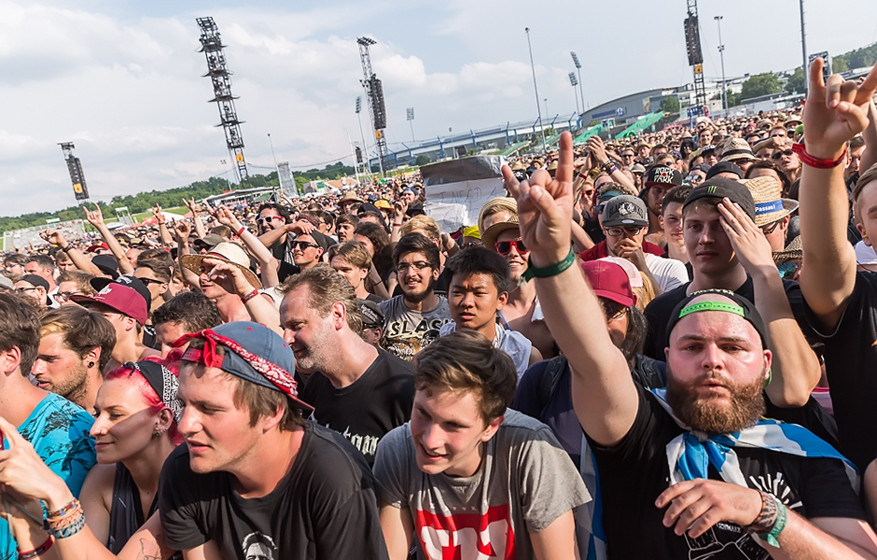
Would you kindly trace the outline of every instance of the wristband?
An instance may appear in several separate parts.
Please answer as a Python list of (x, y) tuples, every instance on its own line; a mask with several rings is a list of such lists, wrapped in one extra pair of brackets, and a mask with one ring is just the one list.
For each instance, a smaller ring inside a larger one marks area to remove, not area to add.
[(845, 147), (843, 152), (839, 158), (835, 160), (820, 159), (813, 156), (806, 152), (804, 142), (792, 144), (792, 151), (797, 154), (802, 163), (811, 167), (822, 169), (830, 169), (835, 167), (845, 160), (847, 153), (847, 148)]
[(241, 236), (244, 231), (246, 231), (246, 227), (244, 226), (243, 226), (236, 232), (236, 236), (239, 237)]
[(784, 505), (776, 496), (763, 491), (759, 491), (762, 503), (762, 507), (757, 519), (747, 528), (769, 544), (775, 547), (780, 547), (777, 538), (783, 530), (787, 522), (788, 515), (788, 511)]
[(39, 557), (49, 550), (53, 544), (54, 541), (52, 536), (48, 536), (45, 542), (31, 551), (25, 552), (19, 552), (18, 560), (28, 560)]
[(404, 224), (400, 223), (394, 223), (393, 226), (395, 228), (399, 228)]
[(260, 293), (258, 289), (254, 289), (253, 291), (246, 295), (242, 297), (242, 302), (246, 303), (256, 297)]
[(66, 253), (70, 248), (70, 244), (65, 245), (67, 246), (61, 246), (60, 249), (61, 251)]
[(549, 278), (560, 274), (572, 266), (575, 262), (575, 255), (571, 247), (570, 252), (562, 261), (545, 267), (535, 267), (532, 263), (531, 258), (528, 258), (528, 268), (521, 279), (526, 282), (532, 278)]

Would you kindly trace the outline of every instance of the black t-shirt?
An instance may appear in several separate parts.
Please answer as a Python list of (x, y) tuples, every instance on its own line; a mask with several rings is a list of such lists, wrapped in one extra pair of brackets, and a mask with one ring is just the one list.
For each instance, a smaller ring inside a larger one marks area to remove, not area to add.
[(858, 272), (853, 292), (835, 330), (829, 333), (820, 333), (819, 323), (812, 311), (806, 307), (806, 316), (814, 335), (825, 342), (824, 356), (834, 413), (839, 432), (840, 450), (862, 470), (877, 456), (877, 440), (874, 430), (877, 425), (877, 325), (877, 274), (870, 272)]
[[(719, 522), (698, 539), (674, 535), (672, 528), (663, 527), (662, 520), (665, 510), (654, 506), (655, 499), (669, 486), (669, 469), (664, 446), (682, 431), (652, 394), (639, 387), (639, 406), (636, 419), (628, 434), (615, 446), (606, 449), (589, 440), (599, 471), (603, 510), (603, 523), (606, 533), (609, 558), (626, 560), (631, 558), (704, 559), (767, 559), (769, 554), (744, 530), (734, 523)], [(736, 447), (735, 451), (748, 486), (771, 493), (780, 498), (786, 506), (804, 517), (841, 517), (866, 520), (865, 514), (840, 459), (803, 457), (763, 449)], [(709, 479), (721, 479), (714, 469), (710, 468)]]
[(378, 356), (360, 378), (347, 387), (336, 389), (326, 377), (318, 373), (311, 375), (304, 387), (300, 397), (315, 408), (311, 418), (318, 423), (342, 434), (360, 451), (369, 463), (373, 463), (378, 443), (381, 437), (394, 428), (403, 424), (409, 420), (413, 404), (414, 382), (412, 365), (378, 348)]
[(226, 472), (195, 474), (190, 470), (188, 449), (182, 444), (169, 456), (162, 469), (159, 493), (159, 510), (169, 546), (178, 550), (191, 549), (211, 540), (218, 544), (223, 558), (245, 560), (249, 551), (261, 550), (263, 557), (274, 559), (387, 558), (386, 546), (380, 527), (376, 501), (375, 480), (366, 462), (340, 434), (308, 422), (302, 444), (290, 471), (270, 494), (260, 498), (243, 499), (233, 488), (233, 476)]
[[(646, 339), (644, 343), (643, 354), (658, 360), (665, 360), (665, 350), (667, 339), (666, 327), (673, 309), (686, 297), (686, 292), (690, 284), (690, 282), (662, 294), (651, 301), (647, 306), (644, 313), (648, 322), (648, 329)], [(794, 281), (783, 279), (784, 289), (794, 316), (803, 329), (806, 327), (803, 298), (798, 284)], [(747, 275), (746, 281), (733, 292), (754, 302), (754, 288), (752, 278)]]

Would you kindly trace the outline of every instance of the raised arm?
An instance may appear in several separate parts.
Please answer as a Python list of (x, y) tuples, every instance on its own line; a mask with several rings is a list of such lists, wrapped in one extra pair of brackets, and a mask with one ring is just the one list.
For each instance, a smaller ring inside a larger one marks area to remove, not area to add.
[(189, 208), (192, 213), (193, 224), (194, 224), (196, 234), (198, 238), (203, 238), (207, 235), (206, 229), (200, 217), (201, 208), (199, 204), (197, 204), (193, 196), (192, 200), (183, 199), (184, 204)]
[(221, 206), (216, 210), (216, 218), (220, 223), (229, 227), (244, 243), (260, 265), (262, 286), (268, 288), (280, 285), (278, 274), (279, 264), (267, 247), (261, 243), (259, 239), (242, 224), (227, 207)]
[(163, 213), (160, 205), (155, 205), (151, 210), (157, 221), (161, 243), (166, 247), (172, 246), (173, 238), (167, 226), (166, 219)]
[(182, 265), (182, 257), (191, 253), (188, 240), (191, 233), (191, 228), (184, 218), (174, 222), (173, 229), (177, 244), (177, 261), (176, 265), (181, 273), (185, 281), (200, 292), (200, 283), (198, 275), (188, 269)]
[[(849, 208), (843, 176), (843, 165), (838, 165), (825, 169), (811, 166), (804, 163), (800, 183), (800, 221), (803, 250), (803, 263), (799, 279), (804, 299), (820, 320), (822, 329), (826, 331), (833, 329), (839, 320), (855, 285), (856, 263), (854, 251), (846, 236)], [(865, 128), (868, 122), (867, 110), (877, 85), (877, 65), (861, 85), (851, 81), (845, 82), (836, 74), (830, 77), (827, 84), (823, 83), (822, 74), (823, 60), (817, 59), (810, 67), (809, 93), (803, 116), (806, 152), (819, 160), (833, 161), (842, 159), (846, 142)]]
[(770, 344), (773, 354), (771, 383), (765, 389), (772, 403), (781, 407), (796, 407), (805, 405), (821, 376), (821, 370), (818, 359), (807, 342), (791, 310), (779, 272), (773, 261), (770, 245), (763, 233), (739, 206), (726, 199), (717, 207), (721, 215), (721, 224), (740, 262), (753, 280), (755, 305), (767, 325)]
[(571, 365), (573, 402), (580, 423), (591, 438), (603, 445), (614, 445), (628, 432), (636, 416), (638, 404), (637, 392), (623, 354), (611, 343), (601, 306), (585, 280), (570, 248), (570, 229), (573, 201), (572, 185), (573, 171), (572, 137), (567, 131), (561, 135), (559, 165), (554, 179), (544, 170), (537, 170), (530, 179), (519, 183), (508, 165), (502, 168), (506, 188), (517, 200), (522, 237), (530, 250), (530, 269), (554, 268), (553, 275), (535, 279), (537, 293), (549, 328)]
[(134, 271), (134, 267), (127, 257), (124, 249), (106, 225), (104, 221), (100, 207), (95, 203), (95, 210), (90, 210), (84, 205), (82, 207), (86, 215), (87, 221), (98, 230), (104, 240), (118, 263), (120, 274), (132, 275)]

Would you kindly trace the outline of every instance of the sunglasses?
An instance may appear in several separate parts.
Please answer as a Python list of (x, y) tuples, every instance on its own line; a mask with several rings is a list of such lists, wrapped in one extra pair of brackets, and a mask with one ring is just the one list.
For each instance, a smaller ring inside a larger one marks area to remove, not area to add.
[(513, 246), (514, 246), (518, 253), (524, 254), (529, 252), (529, 250), (521, 239), (515, 239), (517, 240), (496, 242), (495, 245), (495, 249), (497, 253), (504, 255), (508, 254)]
[(148, 278), (142, 277), (144, 278), (138, 278), (139, 280), (145, 284), (149, 285), (150, 284), (155, 284), (159, 285), (164, 284), (166, 283), (160, 280)]
[(786, 156), (790, 156), (794, 154), (794, 151), (791, 149), (785, 149), (787, 150), (779, 151), (775, 152), (772, 156), (773, 160), (778, 160), (782, 158), (780, 157)]
[(266, 216), (268, 217), (263, 217), (257, 218), (257, 222), (261, 223), (266, 222), (268, 222), (274, 220), (283, 220), (283, 216)]
[(290, 244), (291, 248), (295, 249), (296, 248), (300, 249), (303, 251), (309, 248), (315, 248), (319, 246), (317, 244), (305, 241), (291, 241)]
[(772, 223), (759, 227), (766, 236), (774, 232), (780, 224), (782, 220), (777, 220)]

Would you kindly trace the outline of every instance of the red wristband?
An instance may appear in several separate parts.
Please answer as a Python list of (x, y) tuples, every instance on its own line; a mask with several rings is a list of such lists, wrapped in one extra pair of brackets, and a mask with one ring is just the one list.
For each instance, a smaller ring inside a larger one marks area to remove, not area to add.
[(237, 231), (236, 236), (239, 237), (243, 234), (242, 233), (247, 229), (245, 228), (247, 227), (243, 226)]
[(20, 552), (18, 558), (22, 560), (27, 560), (39, 557), (50, 549), (54, 541), (51, 535), (50, 535), (45, 542), (33, 550), (26, 552)]
[(254, 298), (260, 294), (258, 293), (260, 293), (258, 289), (254, 289), (253, 291), (246, 295), (242, 297), (242, 302), (246, 303)]
[(802, 163), (811, 167), (822, 169), (830, 169), (835, 167), (845, 160), (847, 153), (846, 147), (845, 146), (844, 151), (838, 159), (834, 160), (820, 159), (813, 156), (806, 152), (804, 143), (802, 142), (793, 144), (792, 147), (793, 152), (797, 154)]

